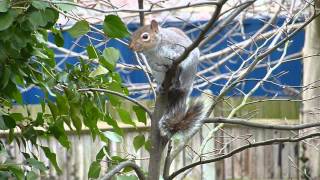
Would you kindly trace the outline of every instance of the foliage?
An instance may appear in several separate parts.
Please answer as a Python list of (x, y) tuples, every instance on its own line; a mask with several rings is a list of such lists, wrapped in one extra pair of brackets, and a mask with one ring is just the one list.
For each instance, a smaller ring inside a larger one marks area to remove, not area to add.
[[(45, 154), (58, 174), (62, 172), (57, 161), (57, 155), (48, 147), (39, 144), (39, 139), (53, 137), (65, 148), (69, 149), (72, 145), (67, 137), (67, 128), (80, 134), (84, 127), (89, 129), (93, 139), (98, 138), (106, 144), (97, 155), (97, 159), (91, 165), (88, 176), (93, 179), (99, 177), (100, 169), (100, 163), (103, 157), (107, 155), (108, 141), (122, 142), (123, 129), (119, 128), (115, 115), (110, 114), (107, 110), (109, 108), (117, 112), (124, 123), (134, 126), (136, 125), (127, 109), (121, 108), (122, 99), (115, 95), (93, 92), (78, 92), (82, 88), (99, 88), (111, 90), (128, 96), (129, 92), (122, 84), (122, 80), (116, 69), (116, 63), (120, 56), (119, 51), (114, 48), (107, 48), (100, 52), (91, 44), (86, 47), (89, 60), (79, 59), (77, 66), (66, 64), (65, 69), (61, 71), (56, 70), (55, 54), (53, 50), (48, 47), (48, 31), (53, 35), (55, 44), (60, 47), (64, 45), (64, 41), (61, 31), (56, 24), (60, 12), (73, 8), (69, 6), (57, 5), (42, 1), (0, 1), (0, 129), (9, 132), (7, 143), (17, 143), (25, 158), (24, 162), (12, 162), (9, 157), (0, 167), (0, 177), (8, 178), (12, 176), (18, 179), (33, 179), (47, 170), (43, 162), (39, 161), (36, 155), (24, 151), (29, 144)], [(22, 106), (24, 101), (20, 90), (28, 87), (38, 87), (44, 94), (44, 98), (41, 99), (42, 111), (38, 112), (36, 118), (32, 118), (30, 114), (16, 113), (12, 112), (12, 108), (17, 105)], [(118, 16), (110, 15), (105, 17), (104, 26), (104, 31), (109, 38), (123, 38), (129, 35), (124, 24)], [(67, 32), (74, 37), (84, 35), (91, 30), (88, 21), (82, 20), (75, 23)], [(114, 128), (114, 131), (102, 132), (96, 124), (100, 121), (105, 122)], [(134, 110), (140, 121), (145, 123), (146, 119), (145, 113), (140, 107), (135, 107)], [(138, 149), (144, 145), (145, 139), (140, 136), (135, 139), (135, 148)], [(1, 156), (8, 156), (4, 143), (0, 142), (0, 150)]]

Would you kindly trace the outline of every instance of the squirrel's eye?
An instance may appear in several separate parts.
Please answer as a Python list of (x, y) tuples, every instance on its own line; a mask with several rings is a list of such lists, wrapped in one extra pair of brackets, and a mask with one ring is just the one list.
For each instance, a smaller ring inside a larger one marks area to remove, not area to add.
[(141, 37), (143, 40), (144, 41), (148, 41), (150, 39), (149, 34), (150, 33), (146, 33), (146, 32), (142, 34)]

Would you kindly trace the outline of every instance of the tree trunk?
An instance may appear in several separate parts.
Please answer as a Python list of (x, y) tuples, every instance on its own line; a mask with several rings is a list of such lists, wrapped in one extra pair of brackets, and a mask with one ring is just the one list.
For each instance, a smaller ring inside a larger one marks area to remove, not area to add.
[(150, 157), (148, 171), (148, 180), (158, 180), (160, 176), (161, 163), (162, 155), (164, 149), (168, 141), (168, 140), (162, 137), (161, 137), (159, 129), (159, 121), (162, 116), (168, 105), (168, 98), (167, 94), (165, 95), (159, 95), (157, 98), (154, 112), (152, 116), (151, 126), (150, 135), (151, 144)]
[[(303, 99), (313, 99), (303, 102), (302, 114), (301, 115), (301, 123), (308, 123), (315, 122), (320, 120), (319, 107), (320, 109), (320, 102), (319, 98), (313, 98), (320, 95), (320, 88), (319, 90), (320, 82), (315, 82), (320, 80), (320, 56), (312, 56), (316, 54), (320, 54), (320, 17), (318, 17), (314, 20), (308, 25), (306, 29), (305, 42), (303, 53), (304, 57), (311, 56), (303, 59), (303, 85), (305, 86), (309, 85), (310, 86), (303, 89), (304, 91), (302, 95)], [(313, 179), (320, 179), (320, 152), (316, 148), (309, 144), (302, 143), (301, 154), (301, 159), (300, 166), (304, 172), (307, 172), (307, 176), (302, 174), (302, 179), (309, 179), (308, 175)], [(314, 145), (320, 144), (320, 140), (312, 140), (308, 141)], [(320, 7), (320, 1), (316, 1), (318, 9)], [(309, 131), (309, 133), (313, 131)]]

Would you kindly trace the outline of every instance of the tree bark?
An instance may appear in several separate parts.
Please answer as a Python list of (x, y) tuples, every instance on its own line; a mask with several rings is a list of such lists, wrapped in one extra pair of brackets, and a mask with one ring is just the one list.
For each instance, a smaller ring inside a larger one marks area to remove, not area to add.
[(162, 116), (168, 105), (168, 96), (169, 95), (166, 94), (157, 96), (155, 108), (152, 118), (150, 136), (151, 143), (150, 158), (148, 170), (148, 180), (158, 180), (160, 176), (161, 163), (162, 155), (164, 149), (168, 141), (168, 140), (160, 135), (159, 127), (159, 121)]
[[(319, 98), (315, 98), (315, 97), (320, 95), (320, 88), (319, 90), (320, 82), (315, 82), (320, 80), (320, 56), (312, 56), (320, 53), (320, 17), (316, 18), (307, 26), (305, 34), (305, 43), (303, 51), (303, 56), (311, 56), (303, 59), (303, 85), (306, 86), (312, 83), (311, 87), (307, 87), (303, 89), (304, 91), (302, 95), (302, 99), (307, 99), (312, 98), (314, 99), (303, 102), (301, 117), (301, 123), (310, 123), (314, 122), (319, 121), (320, 117), (319, 112), (320, 102)], [(307, 173), (300, 176), (304, 179), (320, 179), (320, 152), (316, 148), (305, 143), (300, 143), (303, 145), (301, 147), (300, 168)], [(315, 145), (320, 143), (320, 140), (311, 140), (307, 142)], [(320, 1), (315, 1), (317, 8), (320, 8)], [(312, 133), (318, 130), (309, 130), (308, 133)]]

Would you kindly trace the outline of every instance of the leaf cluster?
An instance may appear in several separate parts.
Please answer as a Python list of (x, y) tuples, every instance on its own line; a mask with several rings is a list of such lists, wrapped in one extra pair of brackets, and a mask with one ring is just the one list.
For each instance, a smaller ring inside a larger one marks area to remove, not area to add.
[[(129, 90), (123, 86), (121, 75), (117, 72), (116, 64), (120, 57), (120, 52), (117, 48), (108, 47), (101, 51), (95, 48), (93, 44), (89, 43), (86, 48), (89, 60), (78, 59), (76, 64), (64, 64), (62, 71), (57, 69), (54, 50), (48, 47), (50, 32), (53, 37), (54, 42), (59, 48), (65, 45), (63, 33), (68, 33), (75, 38), (85, 35), (91, 31), (90, 24), (84, 20), (76, 22), (71, 28), (63, 32), (56, 25), (59, 15), (58, 9), (65, 11), (72, 8), (57, 5), (43, 1), (13, 1), (5, 0), (0, 2), (0, 106), (0, 130), (8, 132), (8, 143), (17, 143), (21, 152), (25, 158), (25, 162), (11, 162), (10, 157), (7, 157), (5, 163), (0, 166), (0, 178), (13, 176), (17, 179), (34, 179), (48, 170), (47, 166), (39, 160), (38, 156), (32, 153), (27, 153), (26, 149), (30, 145), (43, 152), (58, 174), (62, 173), (56, 154), (49, 148), (39, 143), (39, 139), (54, 137), (63, 148), (70, 149), (72, 145), (67, 135), (67, 131), (74, 131), (80, 136), (82, 129), (89, 129), (93, 140), (98, 139), (106, 144), (98, 154), (96, 160), (91, 165), (88, 176), (93, 179), (99, 177), (101, 167), (100, 163), (103, 157), (109, 157), (108, 152), (109, 140), (118, 143), (123, 142), (124, 130), (119, 126), (120, 122), (136, 127), (136, 123), (133, 119), (131, 111), (135, 113), (138, 121), (146, 123), (146, 113), (140, 106), (134, 106), (129, 110), (123, 107), (123, 99), (115, 95), (95, 92), (78, 92), (82, 88), (99, 88), (109, 90), (129, 96)], [(105, 19), (103, 29), (107, 38), (123, 38), (128, 36), (129, 34), (124, 24), (118, 16), (108, 15)], [(24, 105), (25, 101), (21, 90), (30, 87), (40, 89), (42, 95), (38, 98), (41, 103), (41, 109), (34, 117)], [(133, 147), (137, 150), (148, 142), (140, 135), (135, 138)], [(112, 131), (104, 131), (99, 129), (98, 122), (106, 123), (112, 127)], [(21, 106), (28, 114), (11, 111), (14, 106)], [(5, 144), (0, 141), (0, 153), (8, 155)], [(126, 160), (116, 156), (110, 158), (115, 162), (120, 162)]]

